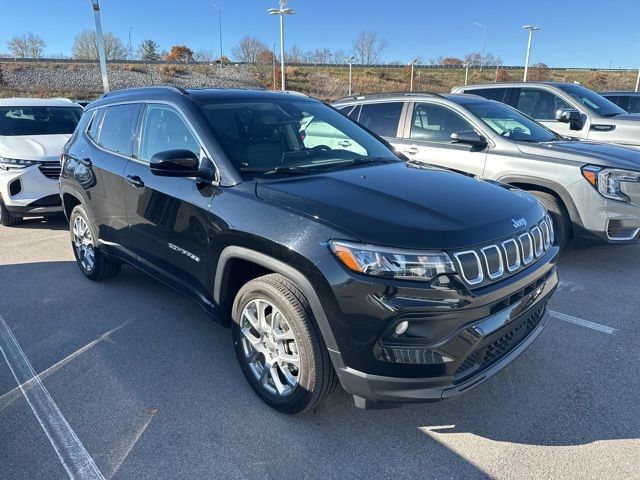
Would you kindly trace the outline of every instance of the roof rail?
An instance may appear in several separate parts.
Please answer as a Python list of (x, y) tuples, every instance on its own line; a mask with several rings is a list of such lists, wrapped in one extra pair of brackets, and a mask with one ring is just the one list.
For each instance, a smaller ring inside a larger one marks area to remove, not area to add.
[(364, 94), (354, 95), (340, 99), (336, 103), (344, 101), (353, 100), (357, 100), (370, 99), (390, 97), (397, 96), (429, 96), (442, 97), (442, 95), (434, 92), (426, 92), (414, 91), (412, 92), (401, 91), (397, 92), (385, 92), (369, 94)]
[(179, 93), (183, 95), (189, 95), (188, 91), (181, 87), (174, 86), (170, 85), (163, 85), (161, 86), (157, 86), (137, 87), (121, 89), (111, 91), (103, 94), (100, 98), (104, 98), (110, 96), (114, 94), (120, 94), (134, 92), (146, 92), (156, 90), (168, 90), (173, 91)]

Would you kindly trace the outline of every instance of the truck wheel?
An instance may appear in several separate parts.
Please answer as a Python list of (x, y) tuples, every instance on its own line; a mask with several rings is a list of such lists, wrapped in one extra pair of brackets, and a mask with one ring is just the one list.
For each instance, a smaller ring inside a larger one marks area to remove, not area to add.
[(571, 227), (571, 223), (569, 215), (565, 207), (559, 199), (553, 195), (545, 192), (537, 191), (530, 191), (531, 194), (537, 197), (549, 213), (553, 222), (557, 243), (561, 251), (565, 249), (570, 238)]
[(78, 265), (85, 276), (91, 280), (97, 281), (113, 277), (120, 271), (121, 265), (107, 258), (97, 247), (96, 243), (97, 237), (93, 225), (82, 205), (78, 205), (71, 211), (70, 222), (70, 229), (72, 245), (75, 257)]
[(22, 222), (22, 218), (20, 217), (13, 216), (11, 212), (7, 209), (3, 201), (0, 198), (0, 224), (4, 226), (11, 226), (19, 224)]
[(270, 274), (249, 281), (237, 293), (232, 310), (232, 334), (235, 350), (243, 373), (254, 391), (265, 403), (285, 414), (301, 413), (319, 404), (335, 387), (337, 379), (325, 345), (312, 318), (308, 302), (297, 286), (282, 275)]

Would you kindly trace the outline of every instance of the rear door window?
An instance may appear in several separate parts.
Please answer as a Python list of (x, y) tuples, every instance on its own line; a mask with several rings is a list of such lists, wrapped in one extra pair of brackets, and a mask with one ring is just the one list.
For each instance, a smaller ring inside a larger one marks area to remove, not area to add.
[(629, 97), (629, 102), (627, 107), (627, 111), (630, 113), (640, 113), (640, 96), (632, 96), (634, 97)]
[(488, 99), (497, 101), (501, 102), (505, 102), (505, 98), (508, 88), (480, 88), (476, 89), (467, 89), (463, 92), (478, 95)]
[(358, 121), (363, 125), (379, 135), (386, 137), (396, 137), (403, 104), (402, 102), (391, 102), (387, 103), (380, 103), (362, 104), (360, 115)]
[(97, 143), (105, 149), (127, 156), (131, 156), (132, 152), (133, 140), (135, 134), (140, 107), (140, 104), (122, 104), (107, 107), (101, 125)]
[(550, 92), (544, 90), (531, 88), (521, 88), (517, 101), (516, 108), (525, 114), (536, 120), (555, 120), (555, 113), (558, 109), (571, 108), (567, 103), (558, 96)]
[(464, 118), (459, 114), (448, 108), (437, 104), (421, 103), (416, 103), (413, 113), (410, 134), (410, 138), (415, 140), (450, 143), (451, 138), (451, 134), (455, 132), (474, 130), (474, 127)]

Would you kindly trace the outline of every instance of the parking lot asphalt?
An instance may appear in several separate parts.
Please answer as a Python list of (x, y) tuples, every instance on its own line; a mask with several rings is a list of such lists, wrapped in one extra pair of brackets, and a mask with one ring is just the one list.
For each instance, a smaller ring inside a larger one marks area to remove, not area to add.
[[(57, 217), (48, 221), (28, 220), (20, 227), (0, 228), (0, 317), (42, 383), (28, 382), (19, 389), (9, 362), (0, 357), (0, 479), (67, 478), (64, 452), (56, 451), (46, 435), (74, 431), (69, 448), (73, 454), (80, 445), (103, 477), (116, 479), (293, 478), (418, 478), (449, 479), (488, 478), (603, 479), (640, 478), (640, 335), (638, 325), (640, 306), (640, 246), (568, 251), (560, 260), (561, 283), (550, 305), (551, 317), (547, 328), (528, 350), (504, 370), (460, 399), (437, 404), (412, 405), (390, 410), (362, 411), (355, 408), (350, 397), (339, 388), (315, 411), (295, 417), (280, 415), (262, 403), (250, 390), (235, 360), (229, 332), (212, 320), (194, 302), (129, 266), (119, 276), (100, 284), (86, 280), (74, 263), (65, 219)], [(33, 414), (55, 403), (60, 417)]]

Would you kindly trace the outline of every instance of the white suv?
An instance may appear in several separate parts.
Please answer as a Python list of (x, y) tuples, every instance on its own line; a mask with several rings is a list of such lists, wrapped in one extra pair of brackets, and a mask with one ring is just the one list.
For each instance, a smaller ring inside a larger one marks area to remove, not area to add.
[(10, 98), (12, 99), (0, 99), (0, 224), (10, 226), (20, 222), (24, 216), (36, 216), (62, 212), (58, 186), (58, 178), (60, 174), (60, 158), (61, 149), (71, 136), (82, 114), (82, 106), (65, 99)]

